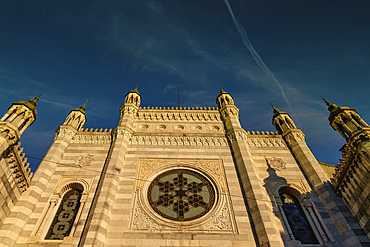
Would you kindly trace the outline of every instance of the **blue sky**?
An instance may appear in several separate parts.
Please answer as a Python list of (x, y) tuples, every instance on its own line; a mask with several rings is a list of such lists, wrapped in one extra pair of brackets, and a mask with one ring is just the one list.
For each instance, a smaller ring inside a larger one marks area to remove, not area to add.
[(22, 136), (21, 141), (34, 171), (40, 161), (29, 157), (42, 158), (53, 140), (55, 129), (62, 124), (69, 111), (81, 105), (89, 98), (86, 110), (88, 118), (85, 128), (115, 128), (119, 119), (119, 108), (122, 104), (126, 93), (137, 85), (142, 97), (142, 106), (177, 106), (177, 87), (180, 91), (180, 106), (216, 106), (215, 100), (221, 86), (233, 96), (235, 103), (240, 110), (240, 121), (245, 130), (276, 131), (271, 124), (272, 112), (270, 101), (279, 109), (289, 112), (298, 127), (304, 131), (307, 143), (319, 161), (336, 164), (341, 155), (338, 150), (345, 142), (328, 124), (328, 111), (320, 96), (324, 95), (330, 102), (355, 108), (365, 121), (370, 122), (370, 111), (367, 101), (370, 90), (370, 62), (369, 1), (347, 1), (337, 0), (317, 1), (269, 0), (249, 1), (229, 0), (235, 16), (246, 32), (254, 48), (281, 85), (288, 100), (284, 98), (278, 84), (260, 68), (245, 45), (223, 0), (113, 1), (27, 1), (0, 1), (0, 110), (4, 113), (12, 102), (31, 99), (44, 91), (39, 103), (37, 120)]

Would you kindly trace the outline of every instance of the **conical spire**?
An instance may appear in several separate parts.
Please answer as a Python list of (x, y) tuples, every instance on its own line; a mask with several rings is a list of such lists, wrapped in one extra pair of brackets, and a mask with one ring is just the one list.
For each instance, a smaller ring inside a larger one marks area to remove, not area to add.
[(274, 111), (275, 112), (273, 113), (278, 112), (280, 111), (278, 109), (274, 107), (274, 105), (270, 102), (271, 105)]
[(322, 96), (321, 95), (322, 98), (325, 102), (328, 107), (331, 103), (328, 101)]
[(339, 106), (336, 106), (338, 105), (332, 104), (328, 101), (322, 96), (321, 95), (322, 98), (325, 102), (328, 107), (328, 110), (331, 112)]
[(39, 95), (33, 99), (30, 99), (29, 102), (31, 103), (35, 106), (37, 106), (37, 103), (40, 97), (43, 93), (43, 92), (39, 94), (41, 95)]
[(137, 89), (137, 85), (135, 88), (135, 89), (132, 90), (128, 93), (137, 93), (139, 96), (140, 94)]
[(85, 115), (86, 115), (85, 109), (86, 111), (86, 105), (88, 101), (87, 99), (85, 103), (83, 104), (85, 105), (83, 105), (78, 108), (73, 109), (76, 111), (80, 111), (81, 112)]
[(83, 106), (79, 107), (82, 108), (84, 110), (85, 110), (87, 102), (88, 102), (88, 99), (87, 99)]

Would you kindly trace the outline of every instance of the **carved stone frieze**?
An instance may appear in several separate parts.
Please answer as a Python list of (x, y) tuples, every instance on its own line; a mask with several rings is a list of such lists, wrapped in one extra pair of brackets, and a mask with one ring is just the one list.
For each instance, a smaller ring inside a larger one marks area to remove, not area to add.
[(64, 137), (70, 140), (73, 138), (76, 132), (77, 131), (74, 131), (67, 127), (61, 126), (57, 129), (56, 134), (56, 138), (63, 137)]
[(210, 221), (207, 223), (201, 226), (201, 229), (210, 231), (217, 230), (231, 230), (233, 229), (232, 224), (230, 217), (230, 213), (228, 209), (226, 204), (225, 204), (222, 209), (221, 212)]
[(283, 135), (284, 138), (289, 145), (290, 145), (295, 142), (300, 141), (305, 141), (305, 134), (304, 136), (303, 132), (299, 131), (294, 131), (290, 132), (286, 133), (288, 134)]
[(79, 134), (72, 137), (71, 142), (72, 143), (79, 143), (98, 144), (109, 144), (111, 141), (111, 137), (110, 133), (108, 133), (104, 135), (99, 134), (95, 135), (86, 133), (88, 134)]
[(152, 218), (147, 215), (137, 200), (134, 207), (134, 211), (132, 217), (131, 229), (142, 230), (161, 230), (166, 226), (162, 226), (154, 221)]
[(283, 139), (279, 136), (268, 135), (255, 137), (257, 135), (249, 135), (247, 134), (243, 131), (236, 131), (238, 132), (233, 132), (227, 135), (228, 138), (231, 143), (238, 140), (242, 140), (246, 142), (249, 146), (254, 147), (286, 147), (286, 145)]
[(279, 171), (282, 169), (286, 169), (286, 162), (284, 162), (282, 158), (272, 157), (270, 158), (266, 158), (266, 159), (268, 163), (271, 167), (272, 168)]
[(155, 121), (161, 120), (162, 121), (171, 121), (175, 120), (175, 121), (179, 120), (186, 121), (220, 121), (220, 116), (219, 112), (213, 111), (215, 112), (179, 112), (169, 112), (143, 111), (139, 111), (136, 116), (138, 120)]
[(6, 161), (8, 165), (14, 179), (21, 193), (23, 192), (29, 187), (30, 183), (33, 173), (31, 173), (31, 169), (29, 167), (29, 163), (27, 162), (27, 158), (25, 158), (25, 154), (23, 152), (23, 148), (20, 148), (20, 142), (18, 142), (10, 147), (3, 153), (3, 157)]
[(86, 155), (81, 155), (75, 160), (76, 164), (77, 165), (81, 167), (87, 166), (91, 165), (91, 164), (94, 160), (93, 155), (85, 154)]
[(222, 164), (221, 160), (209, 159), (203, 159), (201, 160), (195, 159), (148, 159), (140, 159), (140, 167), (138, 172), (137, 181), (145, 181), (146, 177), (150, 174), (162, 168), (169, 167), (176, 167), (181, 166), (199, 168), (204, 171), (211, 174), (218, 179), (218, 181), (222, 183), (222, 191), (226, 189), (227, 187), (223, 167), (222, 169)]
[(247, 141), (248, 145), (254, 147), (286, 147), (286, 145), (283, 139), (281, 138), (248, 138)]
[(10, 146), (16, 143), (19, 139), (19, 132), (11, 127), (10, 128), (11, 124), (3, 123), (1, 123), (0, 126), (0, 137), (6, 139), (8, 146)]
[(227, 146), (227, 142), (226, 138), (222, 137), (195, 137), (173, 136), (132, 136), (129, 142), (129, 144), (134, 145), (182, 145), (197, 146), (195, 145), (202, 146)]
[(222, 209), (215, 214), (208, 217), (204, 215), (204, 221), (198, 222), (194, 225), (189, 222), (187, 224), (176, 222), (162, 222), (154, 217), (149, 215), (147, 211), (144, 209), (139, 200), (136, 200), (134, 204), (133, 212), (132, 212), (130, 228), (132, 230), (146, 231), (157, 232), (157, 231), (164, 232), (167, 230), (172, 232), (175, 231), (184, 232), (182, 231), (193, 232), (208, 232), (221, 231), (227, 233), (232, 233), (237, 231), (232, 221), (232, 215), (226, 201), (223, 202)]

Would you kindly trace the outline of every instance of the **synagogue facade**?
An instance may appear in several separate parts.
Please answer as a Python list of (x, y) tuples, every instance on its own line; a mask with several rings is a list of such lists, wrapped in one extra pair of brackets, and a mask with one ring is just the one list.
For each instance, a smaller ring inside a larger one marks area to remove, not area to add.
[[(22, 133), (36, 118), (37, 98), (13, 104), (0, 122), (1, 165), (2, 179), (0, 186), (2, 211), (0, 209), (0, 246), (152, 246), (274, 246), (370, 246), (370, 241), (356, 219), (352, 205), (337, 195), (330, 179), (330, 169), (322, 167), (307, 146), (304, 133), (296, 127), (293, 120), (288, 114), (273, 107), (273, 124), (278, 132), (260, 131), (248, 131), (242, 128), (239, 121), (239, 110), (230, 94), (222, 90), (216, 99), (217, 107), (140, 107), (142, 95), (135, 89), (127, 94), (120, 109), (120, 120), (115, 130), (83, 129), (86, 119), (85, 105), (71, 111), (62, 125), (57, 128), (54, 140), (35, 173), (31, 174), (25, 157), (18, 141)], [(339, 177), (338, 172), (333, 181)]]

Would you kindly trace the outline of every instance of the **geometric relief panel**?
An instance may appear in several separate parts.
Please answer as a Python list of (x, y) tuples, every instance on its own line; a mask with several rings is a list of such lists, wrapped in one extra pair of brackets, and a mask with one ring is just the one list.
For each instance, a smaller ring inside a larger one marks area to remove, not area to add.
[(228, 196), (227, 184), (223, 167), (222, 161), (218, 159), (147, 159), (141, 158), (136, 179), (133, 208), (129, 228), (130, 230), (141, 231), (163, 232), (170, 231), (208, 232), (219, 231), (227, 233), (231, 233), (236, 232), (236, 226), (234, 217), (231, 207), (230, 199)]

